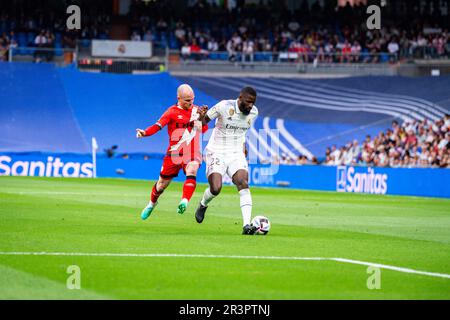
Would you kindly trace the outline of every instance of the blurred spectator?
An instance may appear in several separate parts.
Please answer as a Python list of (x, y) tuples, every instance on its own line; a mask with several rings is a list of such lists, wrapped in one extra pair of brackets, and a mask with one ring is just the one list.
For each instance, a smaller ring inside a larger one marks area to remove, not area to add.
[(118, 147), (117, 145), (114, 145), (109, 148), (105, 149), (104, 150), (108, 158), (110, 158), (114, 157), (115, 153), (115, 149), (116, 151)]
[(242, 48), (242, 62), (246, 62), (248, 57), (249, 62), (253, 62), (254, 58), (254, 53), (255, 47), (254, 49), (254, 44), (253, 40), (246, 38), (243, 43)]
[(7, 56), (8, 50), (8, 46), (6, 45), (6, 41), (2, 38), (0, 38), (0, 61), (6, 61), (8, 60)]
[(190, 54), (191, 53), (189, 44), (186, 41), (181, 48), (181, 56), (184, 60), (188, 58), (189, 58)]
[(47, 57), (47, 51), (45, 50), (47, 46), (47, 39), (45, 35), (45, 30), (41, 30), (41, 32), (35, 37), (34, 44), (36, 48), (34, 52), (35, 63), (36, 62), (40, 62)]
[(388, 45), (388, 50), (389, 52), (392, 56), (394, 60), (397, 60), (397, 57), (400, 49), (396, 39), (397, 38), (393, 37), (392, 38)]
[(144, 41), (148, 41), (149, 42), (153, 41), (153, 35), (151, 31), (152, 30), (147, 30), (144, 35), (142, 40)]
[(62, 41), (62, 45), (64, 49), (65, 48), (74, 49), (76, 46), (77, 35), (77, 31), (66, 29), (63, 35)]
[(210, 52), (214, 52), (219, 50), (219, 45), (217, 41), (213, 38), (210, 38), (207, 44), (207, 50)]
[(47, 44), (46, 42), (45, 48), (49, 49), (50, 50), (46, 51), (46, 59), (47, 61), (51, 61), (53, 60), (55, 44), (55, 37), (53, 33), (49, 30), (47, 30), (45, 34), (46, 40), (47, 38)]
[(141, 35), (136, 31), (135, 30), (132, 34), (131, 39), (130, 37), (131, 41), (141, 41)]
[(228, 54), (228, 59), (230, 62), (234, 62), (236, 59), (236, 47), (234, 42), (233, 39), (229, 39), (226, 45), (226, 47)]
[(193, 41), (190, 46), (190, 56), (194, 58), (196, 60), (201, 60), (208, 55), (208, 51), (201, 48), (197, 43), (196, 39), (194, 37)]

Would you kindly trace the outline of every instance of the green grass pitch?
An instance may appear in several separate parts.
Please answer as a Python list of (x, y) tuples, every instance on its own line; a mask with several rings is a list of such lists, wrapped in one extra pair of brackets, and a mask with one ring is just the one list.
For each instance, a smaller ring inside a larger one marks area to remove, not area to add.
[[(194, 212), (206, 185), (199, 184), (185, 215), (178, 215), (176, 210), (181, 194), (181, 184), (175, 183), (164, 193), (151, 217), (145, 221), (140, 220), (140, 211), (147, 202), (153, 182), (116, 179), (75, 179), (12, 177), (0, 177), (0, 299), (299, 299), (450, 299), (450, 279), (444, 276), (450, 274), (450, 200), (444, 199), (366, 195), (281, 189), (252, 188), (253, 215), (267, 215), (273, 227), (267, 236), (243, 236), (238, 195), (234, 187), (224, 187), (220, 196), (213, 201), (202, 224), (195, 223)], [(329, 260), (259, 259), (253, 257), (300, 257), (343, 258), (441, 274), (445, 277), (411, 273), (380, 268), (379, 289), (368, 289), (367, 282), (372, 275), (367, 266)], [(71, 274), (66, 271), (71, 264), (79, 267), (81, 289), (69, 290), (66, 285)], [(11, 255), (10, 252), (97, 253), (101, 255)], [(186, 256), (142, 256), (138, 254), (178, 254)], [(121, 256), (105, 256), (104, 253), (125, 254)]]

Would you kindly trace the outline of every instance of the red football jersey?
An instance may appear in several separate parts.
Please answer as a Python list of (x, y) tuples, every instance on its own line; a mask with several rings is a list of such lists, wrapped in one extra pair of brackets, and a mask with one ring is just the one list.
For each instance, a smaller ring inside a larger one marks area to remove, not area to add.
[[(167, 155), (185, 155), (189, 152), (192, 159), (196, 158), (200, 153), (200, 130), (194, 127), (194, 121), (198, 120), (200, 116), (197, 111), (200, 108), (194, 104), (190, 109), (186, 110), (177, 105), (173, 105), (166, 110), (166, 111), (156, 123), (160, 125), (162, 128), (167, 125), (169, 138), (169, 146), (167, 150)], [(203, 134), (208, 129), (208, 125), (203, 125), (201, 130)]]

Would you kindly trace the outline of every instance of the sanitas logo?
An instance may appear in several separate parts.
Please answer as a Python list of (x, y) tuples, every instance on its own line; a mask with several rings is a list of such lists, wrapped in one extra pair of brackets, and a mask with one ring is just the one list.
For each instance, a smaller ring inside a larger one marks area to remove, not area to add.
[(46, 163), (39, 161), (12, 161), (11, 156), (0, 156), (0, 175), (25, 176), (35, 176), (58, 177), (93, 177), (93, 165), (89, 162), (82, 163), (76, 162), (66, 162), (68, 163), (61, 162), (61, 159), (57, 157), (55, 158), (49, 156)]
[(389, 179), (387, 174), (376, 174), (373, 168), (367, 168), (367, 173), (356, 172), (354, 167), (341, 167), (337, 167), (337, 191), (344, 192), (370, 193), (375, 194), (386, 194), (388, 187), (387, 180)]

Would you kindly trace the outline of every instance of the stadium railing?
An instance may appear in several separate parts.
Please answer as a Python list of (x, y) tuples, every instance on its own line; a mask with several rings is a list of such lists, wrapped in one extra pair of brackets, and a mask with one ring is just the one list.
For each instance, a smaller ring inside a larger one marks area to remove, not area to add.
[(63, 48), (59, 45), (52, 48), (44, 47), (28, 46), (10, 47), (8, 54), (8, 62), (47, 62), (59, 65), (66, 65), (74, 63), (79, 69), (84, 71), (122, 73), (143, 73), (168, 70), (169, 54), (168, 48), (161, 48), (158, 46), (154, 46), (151, 58), (130, 58), (106, 56), (102, 57), (94, 57), (92, 54), (92, 41), (87, 39), (77, 41), (75, 48)]
[(9, 47), (8, 56), (8, 62), (27, 62), (31, 61), (36, 62), (47, 62), (54, 63), (60, 65), (65, 65), (69, 64), (76, 63), (77, 53), (76, 48), (50, 48), (28, 47)]
[(164, 71), (168, 69), (169, 57), (169, 47), (162, 47), (158, 42), (152, 42), (152, 54), (150, 58), (137, 58), (115, 57), (111, 56), (97, 57), (92, 55), (92, 41), (85, 39), (77, 41), (77, 64), (79, 69), (85, 71), (120, 73), (144, 73)]
[(204, 51), (192, 53), (187, 51), (171, 50), (170, 54), (178, 54), (181, 62), (189, 63), (191, 61), (211, 61), (222, 62), (224, 61), (240, 63), (254, 63), (258, 64), (265, 63), (315, 63), (313, 64), (331, 63), (393, 63), (398, 61), (398, 55), (390, 53), (377, 53), (361, 52), (358, 54), (332, 53), (321, 53), (299, 52), (284, 51), (280, 52), (255, 52), (252, 54), (243, 54), (242, 52), (230, 53), (227, 51)]

